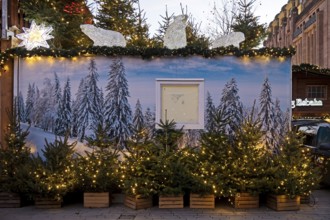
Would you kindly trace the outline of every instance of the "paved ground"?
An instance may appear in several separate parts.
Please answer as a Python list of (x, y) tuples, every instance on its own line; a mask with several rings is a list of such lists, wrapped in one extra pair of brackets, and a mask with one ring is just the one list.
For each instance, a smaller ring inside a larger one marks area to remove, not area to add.
[(102, 219), (115, 220), (119, 219), (150, 220), (173, 220), (178, 219), (197, 220), (213, 220), (217, 219), (230, 220), (238, 220), (242, 219), (253, 220), (279, 220), (283, 219), (294, 220), (330, 220), (330, 189), (316, 190), (313, 194), (314, 194), (316, 204), (312, 206), (311, 205), (303, 204), (300, 211), (289, 211), (279, 212), (269, 209), (263, 205), (258, 209), (242, 210), (235, 209), (227, 205), (219, 203), (215, 209), (208, 210), (196, 209), (191, 209), (187, 207), (183, 209), (159, 209), (157, 206), (149, 209), (135, 211), (120, 204), (115, 204), (108, 208), (96, 209), (83, 208), (82, 204), (65, 205), (60, 209), (37, 209), (33, 206), (28, 206), (20, 208), (4, 208), (0, 209), (0, 220), (84, 220)]

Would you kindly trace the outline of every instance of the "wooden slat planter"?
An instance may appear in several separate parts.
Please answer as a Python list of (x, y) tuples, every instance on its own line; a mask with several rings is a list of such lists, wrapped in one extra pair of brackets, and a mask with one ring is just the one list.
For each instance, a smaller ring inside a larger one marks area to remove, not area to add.
[(36, 197), (35, 200), (35, 207), (37, 208), (44, 209), (48, 209), (61, 208), (62, 202), (62, 201), (57, 200), (49, 198), (41, 197)]
[(208, 208), (212, 209), (215, 208), (215, 196), (213, 195), (204, 195), (194, 194), (190, 194), (190, 208)]
[(153, 205), (152, 197), (148, 197), (146, 198), (139, 195), (133, 196), (129, 196), (127, 195), (125, 196), (124, 205), (135, 210), (144, 209), (152, 207)]
[(159, 196), (159, 208), (183, 208), (184, 206), (183, 195), (179, 195), (181, 196)]
[(277, 211), (292, 211), (299, 210), (300, 208), (300, 196), (296, 196), (295, 198), (290, 198), (289, 196), (285, 195), (268, 195), (267, 198), (267, 207)]
[(246, 209), (255, 208), (259, 208), (259, 195), (253, 195), (249, 193), (238, 193), (235, 195), (236, 196), (232, 198), (234, 202), (233, 204), (235, 208), (240, 209)]
[(111, 202), (110, 197), (110, 193), (108, 192), (85, 192), (84, 195), (84, 207), (87, 208), (104, 208), (109, 207)]
[(21, 199), (20, 195), (16, 193), (6, 192), (1, 192), (0, 195), (0, 208), (16, 208), (21, 207)]
[(300, 204), (309, 204), (310, 202), (310, 196), (307, 196), (303, 195), (305, 196), (300, 196)]

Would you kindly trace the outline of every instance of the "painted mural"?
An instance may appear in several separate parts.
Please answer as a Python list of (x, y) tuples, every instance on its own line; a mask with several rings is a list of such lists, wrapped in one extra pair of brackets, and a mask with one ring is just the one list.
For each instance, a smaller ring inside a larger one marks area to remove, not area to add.
[[(241, 109), (242, 115), (254, 106), (260, 109), (264, 98), (273, 108), (283, 112), (290, 111), (291, 105), (291, 59), (250, 58), (251, 59), (228, 56), (209, 59), (197, 56), (192, 57), (158, 58), (147, 60), (135, 57), (123, 57), (119, 58), (103, 57), (82, 57), (70, 59), (39, 57), (21, 59), (15, 63), (15, 99), (16, 107), (22, 126), (30, 126), (29, 140), (37, 152), (42, 148), (45, 138), (53, 139), (57, 136), (63, 136), (68, 133), (72, 139), (83, 143), (85, 138), (92, 134), (99, 125), (108, 126), (109, 134), (119, 142), (129, 139), (134, 129), (140, 126), (145, 126), (153, 130), (155, 126), (156, 98), (156, 79), (162, 78), (171, 79), (204, 79), (204, 99), (205, 111), (201, 113), (206, 118), (210, 107), (218, 108), (226, 104), (235, 103), (236, 108)], [(205, 129), (209, 129), (209, 121), (205, 119)], [(266, 92), (269, 97), (264, 97)]]

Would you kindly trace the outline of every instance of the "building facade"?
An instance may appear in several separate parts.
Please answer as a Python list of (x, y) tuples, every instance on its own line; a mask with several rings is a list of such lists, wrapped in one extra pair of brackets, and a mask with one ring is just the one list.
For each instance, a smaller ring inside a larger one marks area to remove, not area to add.
[(296, 53), (292, 59), (292, 65), (298, 65), (304, 63), (312, 64), (324, 68), (330, 68), (330, 0), (288, 0), (288, 3), (282, 7), (281, 12), (276, 15), (274, 20), (270, 24), (268, 29), (269, 33), (268, 38), (263, 44), (267, 47), (287, 47), (292, 46), (296, 49)]
[(330, 114), (329, 110), (330, 108), (330, 75), (312, 71), (295, 71), (292, 75), (292, 112), (293, 118), (299, 119), (304, 118), (329, 118)]
[[(23, 16), (19, 9), (19, 0), (1, 0), (0, 3), (1, 21), (0, 25), (1, 29), (1, 34), (0, 45), (1, 51), (5, 51), (6, 49), (11, 48), (14, 39), (12, 33), (18, 28), (22, 28), (24, 24)], [(8, 125), (9, 121), (8, 112), (11, 112), (13, 107), (13, 77), (13, 72), (11, 71), (13, 68), (13, 61), (8, 61), (5, 65), (4, 69), (0, 69), (0, 143), (4, 144), (4, 131)]]

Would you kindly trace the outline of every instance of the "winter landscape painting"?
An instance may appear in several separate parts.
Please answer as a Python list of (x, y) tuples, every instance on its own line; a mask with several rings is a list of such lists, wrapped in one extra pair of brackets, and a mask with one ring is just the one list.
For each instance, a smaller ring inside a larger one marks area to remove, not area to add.
[(159, 122), (155, 118), (157, 112), (156, 79), (162, 78), (174, 80), (203, 80), (203, 100), (197, 100), (203, 104), (203, 111), (198, 112), (205, 120), (204, 129), (212, 129), (212, 120), (209, 116), (214, 109), (222, 108), (234, 115), (242, 117), (253, 108), (261, 114), (264, 109), (270, 109), (276, 114), (290, 114), (291, 104), (291, 59), (251, 58), (240, 58), (229, 56), (214, 58), (205, 58), (197, 56), (185, 57), (143, 59), (136, 57), (81, 57), (70, 59), (41, 57), (25, 58), (15, 62), (15, 84), (14, 89), (16, 110), (23, 128), (30, 126), (29, 141), (35, 152), (40, 152), (44, 144), (44, 138), (53, 140), (57, 137), (69, 135), (72, 141), (78, 141), (77, 150), (83, 151), (89, 148), (84, 145), (84, 140), (94, 134), (99, 126), (105, 127), (109, 136), (117, 143), (122, 143), (131, 138), (135, 130), (144, 127), (151, 132)]

